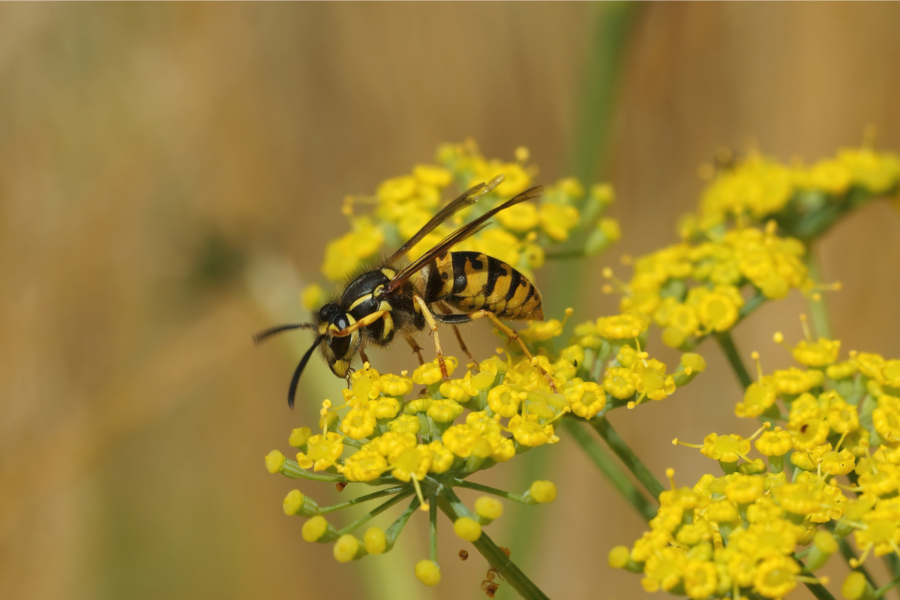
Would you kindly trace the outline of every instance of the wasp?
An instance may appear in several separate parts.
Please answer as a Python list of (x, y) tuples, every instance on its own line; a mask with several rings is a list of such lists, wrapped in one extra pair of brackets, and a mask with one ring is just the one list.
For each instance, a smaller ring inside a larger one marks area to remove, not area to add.
[(418, 356), (420, 364), (424, 363), (421, 350), (412, 335), (427, 329), (432, 333), (439, 366), (444, 379), (449, 380), (438, 332), (438, 323), (452, 326), (463, 351), (474, 361), (456, 327), (486, 317), (512, 341), (517, 341), (530, 360), (534, 358), (516, 332), (500, 320), (544, 320), (540, 293), (524, 275), (505, 262), (479, 252), (450, 250), (455, 246), (489, 225), (489, 219), (498, 213), (519, 203), (537, 198), (544, 191), (541, 186), (530, 188), (453, 232), (405, 268), (395, 266), (423, 238), (462, 209), (473, 204), (503, 181), (502, 175), (486, 183), (479, 183), (448, 204), (382, 264), (352, 279), (335, 301), (326, 304), (313, 314), (313, 322), (280, 325), (260, 332), (253, 339), (257, 343), (275, 334), (294, 329), (307, 329), (316, 333), (315, 340), (300, 361), (293, 374), (288, 393), (288, 405), (293, 406), (299, 380), (313, 353), (318, 347), (334, 375), (349, 380), (352, 360), (358, 355), (368, 363), (365, 349), (370, 346), (387, 347), (400, 335), (404, 337)]

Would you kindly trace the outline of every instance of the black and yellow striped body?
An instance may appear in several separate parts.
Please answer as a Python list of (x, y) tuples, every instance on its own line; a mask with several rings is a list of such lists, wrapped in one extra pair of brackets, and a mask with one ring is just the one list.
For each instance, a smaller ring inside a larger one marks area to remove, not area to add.
[(464, 313), (486, 310), (505, 320), (543, 320), (543, 314), (540, 293), (526, 277), (507, 263), (478, 252), (461, 251), (457, 252), (447, 252), (437, 258), (424, 273), (424, 298), (427, 303), (442, 302)]

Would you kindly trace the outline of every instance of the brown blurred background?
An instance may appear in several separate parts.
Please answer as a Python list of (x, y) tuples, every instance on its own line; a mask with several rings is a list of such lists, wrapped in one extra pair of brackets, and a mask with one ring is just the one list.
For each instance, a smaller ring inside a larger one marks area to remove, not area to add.
[[(611, 7), (586, 4), (399, 4), (1, 5), (0, 17), (0, 599), (298, 598), (477, 598), (487, 565), (474, 551), (464, 564), (455, 557), (464, 544), (442, 529), (443, 584), (432, 591), (415, 582), (411, 566), (428, 551), (423, 519), (415, 519), (392, 554), (339, 566), (328, 547), (303, 543), (300, 519), (284, 517), (280, 500), (296, 483), (266, 474), (261, 458), (272, 448), (286, 449), (289, 430), (314, 419), (316, 401), (339, 394), (340, 384), (319, 365), (304, 380), (307, 403), (291, 413), (283, 400), (293, 364), (308, 340), (302, 334), (253, 349), (249, 335), (267, 325), (306, 317), (296, 298), (302, 284), (318, 280), (324, 243), (347, 229), (339, 210), (344, 194), (370, 194), (380, 181), (431, 159), (438, 143), (475, 137), (486, 155), (510, 159), (516, 145), (527, 145), (545, 183), (573, 173), (576, 143), (595, 107), (584, 105), (598, 61), (596, 36)], [(615, 184), (625, 240), (587, 267), (590, 317), (615, 311), (615, 299), (599, 295), (599, 272), (624, 253), (640, 255), (675, 240), (674, 220), (694, 206), (701, 185), (696, 169), (721, 146), (742, 147), (750, 135), (773, 156), (816, 158), (861, 141), (866, 124), (879, 127), (878, 147), (900, 151), (900, 4), (678, 4), (642, 4), (628, 27), (615, 100), (606, 162), (590, 165)], [(539, 542), (512, 555), (553, 598), (628, 598), (642, 595), (638, 577), (606, 567), (606, 551), (639, 536), (643, 525), (567, 439), (528, 468), (551, 470), (561, 493), (556, 505), (509, 510), (489, 531), (500, 545), (509, 545), (520, 527)], [(867, 207), (830, 231), (821, 245), (825, 279), (843, 281), (845, 291), (828, 295), (835, 333), (851, 348), (900, 356), (900, 215), (883, 202)], [(656, 474), (674, 465), (678, 484), (690, 485), (712, 464), (688, 449), (672, 450), (673, 436), (696, 441), (711, 431), (747, 431), (732, 414), (739, 388), (716, 347), (703, 346), (711, 369), (674, 398), (611, 419)], [(804, 300), (794, 296), (761, 310), (735, 333), (744, 355), (757, 348), (768, 370), (788, 364), (786, 353), (769, 341), (776, 328), (796, 339)], [(519, 485), (523, 477), (512, 463), (491, 473), (491, 481)], [(325, 504), (336, 497), (329, 485), (300, 487)], [(405, 350), (378, 357), (386, 367), (410, 366)], [(495, 343), (483, 332), (473, 332), (477, 351), (488, 353)]]

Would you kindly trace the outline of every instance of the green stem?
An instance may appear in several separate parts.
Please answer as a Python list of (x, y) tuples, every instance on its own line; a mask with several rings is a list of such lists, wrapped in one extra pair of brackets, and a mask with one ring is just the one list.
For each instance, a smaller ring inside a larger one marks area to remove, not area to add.
[(406, 498), (410, 496), (414, 491), (408, 489), (406, 492), (398, 494), (393, 498), (387, 501), (365, 514), (355, 521), (338, 531), (338, 535), (343, 535), (353, 531), (379, 514)]
[(592, 435), (588, 433), (581, 424), (570, 418), (563, 419), (563, 424), (569, 431), (574, 439), (582, 448), (595, 465), (643, 518), (648, 521), (656, 516), (657, 511), (653, 504), (647, 499), (612, 458), (605, 452)]
[(302, 468), (294, 461), (290, 460), (286, 460), (281, 472), (284, 476), (294, 479), (301, 479), (326, 482), (346, 482), (346, 478), (342, 475), (338, 474), (322, 473), (318, 473), (310, 472)]
[(900, 584), (900, 575), (883, 586), (876, 589), (874, 594), (876, 598), (880, 598), (894, 587)]
[[(805, 585), (817, 600), (835, 600), (834, 596), (820, 583), (810, 583), (804, 582)], [(801, 568), (801, 574), (808, 577), (816, 577), (813, 573), (808, 570), (803, 562), (795, 557), (795, 560)]]
[(715, 338), (726, 356), (736, 376), (744, 389), (748, 388), (753, 383), (752, 379), (743, 362), (731, 336), (729, 331), (724, 331), (715, 333)]
[[(809, 309), (815, 332), (818, 337), (823, 337), (829, 339), (833, 339), (825, 301), (822, 294), (818, 293), (818, 300), (815, 299), (811, 293), (808, 297)], [(810, 245), (804, 258), (810, 279), (816, 283), (821, 283), (821, 277), (818, 265), (818, 261), (815, 256), (815, 246)]]
[(654, 499), (658, 499), (660, 495), (665, 489), (661, 483), (634, 453), (628, 445), (617, 433), (605, 417), (598, 417), (590, 421), (591, 425), (604, 440), (607, 444), (650, 494)]
[[(487, 533), (483, 532), (479, 539), (472, 544), (496, 570), (501, 577), (525, 600), (549, 600), (545, 594), (534, 584), (490, 538)], [(466, 507), (449, 487), (444, 487), (436, 499), (439, 508), (454, 522), (459, 518), (465, 516), (472, 517)]]
[(398, 517), (385, 533), (388, 543), (388, 547), (392, 547), (412, 515), (419, 507), (419, 501), (417, 497), (414, 497), (407, 509)]
[(325, 507), (320, 507), (317, 514), (326, 514), (344, 509), (350, 506), (370, 501), (385, 496), (397, 494), (404, 490), (406, 486), (397, 486), (395, 487), (383, 489), (376, 492), (361, 496), (345, 502)]
[(429, 526), (430, 548), (430, 557), (431, 561), (437, 564), (438, 555), (437, 552), (437, 511), (438, 507), (437, 498), (433, 498), (429, 506)]
[(523, 495), (519, 494), (516, 494), (481, 484), (459, 479), (455, 479), (453, 483), (453, 487), (460, 487), (491, 494), (511, 500), (528, 504)]

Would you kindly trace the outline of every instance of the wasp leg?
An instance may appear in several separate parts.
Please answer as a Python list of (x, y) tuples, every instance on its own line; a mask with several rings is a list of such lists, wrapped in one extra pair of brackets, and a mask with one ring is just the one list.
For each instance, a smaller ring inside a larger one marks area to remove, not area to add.
[(360, 346), (359, 352), (361, 357), (364, 362), (364, 364), (368, 362), (371, 366), (371, 363), (369, 359), (365, 353), (363, 348), (361, 347)]
[[(457, 339), (461, 349), (471, 362), (475, 364), (477, 368), (478, 363), (467, 347), (463, 339), (460, 331), (457, 325), (452, 325), (453, 330)], [(445, 305), (441, 304), (437, 307), (446, 315), (454, 314), (450, 308)]]
[(435, 344), (435, 348), (439, 366), (441, 371), (442, 377), (445, 381), (449, 381), (449, 375), (444, 361), (443, 354), (440, 343), (437, 324), (435, 320), (435, 316), (430, 310), (424, 300), (415, 293), (413, 296), (414, 301), (419, 308), (432, 332)]
[(343, 329), (339, 330), (333, 325), (329, 326), (328, 335), (332, 337), (345, 337), (350, 335), (357, 330), (361, 328), (369, 325), (375, 322), (379, 319), (385, 316), (389, 311), (377, 311), (367, 315), (354, 323)]
[(418, 356), (418, 359), (421, 366), (425, 363), (422, 353), (422, 349), (417, 343), (415, 339), (410, 336), (405, 336), (405, 338), (409, 344), (412, 348), (414, 353)]
[[(529, 360), (533, 361), (534, 357), (519, 336), (517, 332), (499, 320), (494, 313), (485, 310), (482, 310), (467, 314), (435, 315), (436, 319), (447, 324), (462, 324), (482, 318), (487, 318), (508, 338), (510, 342), (514, 341), (518, 343), (522, 350)], [(556, 386), (551, 377), (542, 367), (538, 366), (544, 375), (554, 393), (558, 393)]]

